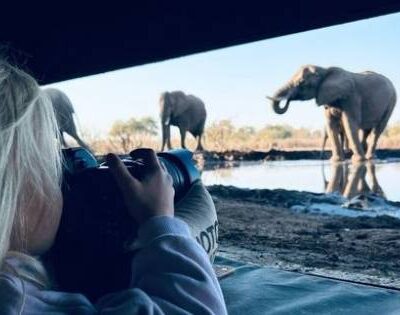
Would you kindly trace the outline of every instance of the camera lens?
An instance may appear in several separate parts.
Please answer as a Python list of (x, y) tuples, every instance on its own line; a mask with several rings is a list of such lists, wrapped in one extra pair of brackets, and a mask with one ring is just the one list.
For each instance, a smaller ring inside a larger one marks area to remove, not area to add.
[[(200, 174), (193, 162), (193, 153), (185, 149), (176, 149), (165, 152), (157, 153), (158, 158), (172, 178), (174, 190), (175, 190), (175, 201), (179, 201), (184, 195), (190, 187), (193, 182), (200, 178)], [(79, 173), (83, 172), (88, 169), (92, 170), (99, 168), (96, 158), (89, 152), (82, 148), (63, 149), (64, 163), (64, 176), (67, 181), (72, 177), (79, 177)], [(143, 166), (140, 166), (129, 158), (123, 160), (124, 164), (127, 166), (132, 175), (140, 178), (140, 174)], [(96, 176), (97, 172), (95, 171), (93, 176)]]
[(157, 154), (160, 161), (164, 166), (172, 178), (173, 184), (175, 191), (175, 201), (179, 201), (185, 194), (190, 187), (193, 182), (200, 178), (200, 173), (194, 165), (192, 158), (193, 154), (189, 151), (184, 149), (178, 149), (160, 153)]

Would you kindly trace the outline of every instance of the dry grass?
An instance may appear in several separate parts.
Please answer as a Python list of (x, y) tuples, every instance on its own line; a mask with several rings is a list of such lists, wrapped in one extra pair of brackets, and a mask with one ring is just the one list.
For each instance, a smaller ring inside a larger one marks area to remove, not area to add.
[[(322, 136), (320, 131), (302, 129), (296, 129), (289, 126), (268, 126), (259, 130), (249, 127), (236, 128), (228, 121), (221, 121), (213, 124), (206, 130), (203, 143), (206, 149), (212, 151), (240, 150), (241, 151), (267, 151), (271, 149), (292, 150), (320, 150), (322, 143)], [(96, 154), (105, 154), (109, 152), (113, 152), (121, 154), (128, 153), (122, 148), (127, 147), (126, 142), (124, 145), (119, 138), (109, 135), (102, 136), (85, 131), (82, 135), (85, 140)], [(140, 147), (149, 147), (159, 151), (161, 144), (161, 136), (156, 136), (145, 134), (137, 134), (131, 136), (131, 142), (127, 145), (132, 149)], [(390, 127), (381, 137), (377, 148), (400, 148), (400, 124), (398, 123)], [(196, 148), (197, 142), (189, 133), (186, 142), (187, 147), (193, 150)], [(180, 138), (175, 136), (172, 140), (172, 146), (176, 148), (180, 147)], [(330, 145), (328, 140), (327, 149), (329, 149)], [(75, 144), (71, 141), (71, 145)]]
[[(216, 143), (205, 140), (204, 144), (205, 150), (216, 151), (237, 150), (246, 152), (249, 151), (267, 151), (271, 149), (288, 150), (320, 150), (321, 148), (322, 138), (318, 139), (291, 138), (289, 139), (281, 139), (270, 141), (244, 141), (240, 142), (232, 140), (221, 145), (221, 143)], [(96, 154), (105, 154), (109, 152), (114, 152), (119, 154), (128, 153), (123, 150), (121, 145), (108, 138), (97, 138), (93, 139), (86, 139), (86, 141)], [(400, 148), (400, 137), (392, 138), (386, 137), (382, 137), (377, 148), (396, 149)], [(147, 147), (152, 148), (155, 150), (160, 150), (160, 139), (154, 137), (145, 139), (136, 145), (132, 146), (132, 150), (139, 147)], [(188, 139), (186, 144), (189, 149), (195, 150), (197, 143), (194, 139)], [(175, 137), (172, 141), (172, 146), (176, 148), (180, 147), (180, 140)], [(329, 149), (330, 145), (327, 144), (326, 148)]]

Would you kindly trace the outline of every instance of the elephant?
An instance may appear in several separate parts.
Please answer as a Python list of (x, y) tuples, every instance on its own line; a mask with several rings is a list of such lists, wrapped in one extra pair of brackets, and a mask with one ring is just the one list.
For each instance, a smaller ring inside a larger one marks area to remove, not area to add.
[(77, 129), (74, 122), (73, 115), (75, 111), (72, 104), (70, 100), (66, 94), (60, 90), (55, 88), (47, 88), (42, 91), (49, 97), (52, 102), (56, 117), (60, 134), (61, 142), (64, 147), (68, 147), (67, 146), (63, 133), (65, 132), (75, 139), (80, 146), (86, 149), (91, 152), (89, 146), (81, 139), (77, 133)]
[[(307, 65), (301, 67), (291, 79), (271, 97), (267, 96), (272, 102), (273, 110), (278, 114), (284, 114), (287, 110), (291, 101), (296, 100), (308, 100), (315, 99), (318, 106), (324, 105), (324, 110), (327, 131), (332, 144), (332, 161), (344, 161), (343, 149), (339, 137), (341, 124), (353, 153), (352, 158), (354, 162), (373, 159), (378, 139), (384, 130), (396, 104), (396, 91), (391, 81), (383, 75), (369, 71), (358, 73), (350, 72), (338, 67), (325, 68), (313, 65)], [(286, 106), (280, 107), (281, 100), (286, 100)]]
[(160, 95), (160, 113), (162, 132), (162, 140), (161, 151), (163, 151), (166, 143), (169, 150), (171, 149), (170, 134), (170, 125), (176, 126), (179, 128), (181, 139), (181, 147), (186, 149), (185, 142), (186, 132), (189, 131), (193, 136), (198, 138), (197, 149), (195, 150), (203, 150), (202, 142), (201, 142), (207, 115), (204, 102), (194, 95), (187, 95), (181, 91), (175, 91), (171, 92), (165, 92)]

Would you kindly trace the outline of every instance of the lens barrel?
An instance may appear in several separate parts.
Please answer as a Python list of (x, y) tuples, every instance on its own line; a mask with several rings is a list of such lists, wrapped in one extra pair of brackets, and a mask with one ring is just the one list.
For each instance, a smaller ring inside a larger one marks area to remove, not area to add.
[[(193, 182), (200, 179), (200, 174), (193, 162), (193, 153), (185, 149), (176, 149), (171, 151), (157, 153), (158, 158), (172, 178), (174, 190), (175, 190), (175, 202), (179, 201), (185, 194)], [(95, 157), (90, 152), (83, 148), (72, 148), (63, 150), (64, 162), (64, 176), (67, 183), (72, 176), (79, 176), (79, 173), (89, 169), (105, 168), (105, 163), (99, 165)], [(122, 160), (132, 174), (132, 175), (140, 178), (143, 171), (143, 166), (134, 162), (130, 157), (126, 157)]]
[(173, 184), (175, 191), (175, 202), (179, 201), (186, 193), (190, 187), (192, 183), (200, 178), (200, 174), (197, 168), (195, 167), (192, 159), (193, 155), (190, 151), (183, 149), (177, 149), (166, 152), (162, 152), (157, 154), (160, 161), (165, 167), (167, 171), (172, 178)]

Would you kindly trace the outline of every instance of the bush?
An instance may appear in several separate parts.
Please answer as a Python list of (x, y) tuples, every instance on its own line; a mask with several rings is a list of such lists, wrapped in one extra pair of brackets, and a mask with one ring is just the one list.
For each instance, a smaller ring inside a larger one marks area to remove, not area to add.
[(143, 117), (145, 118), (138, 119), (132, 118), (126, 121), (119, 120), (114, 123), (109, 133), (109, 139), (114, 146), (119, 149), (126, 153), (137, 147), (140, 147), (145, 145), (146, 140), (157, 135), (157, 123), (153, 118), (149, 117)]
[(396, 137), (400, 136), (400, 125), (399, 121), (388, 128), (385, 133), (388, 137)]
[(259, 132), (259, 136), (269, 140), (274, 140), (291, 138), (293, 135), (293, 128), (289, 126), (283, 125), (267, 125), (267, 126), (260, 130)]

